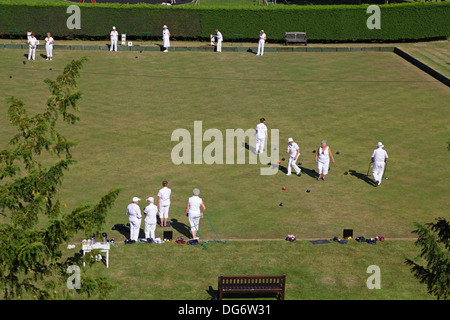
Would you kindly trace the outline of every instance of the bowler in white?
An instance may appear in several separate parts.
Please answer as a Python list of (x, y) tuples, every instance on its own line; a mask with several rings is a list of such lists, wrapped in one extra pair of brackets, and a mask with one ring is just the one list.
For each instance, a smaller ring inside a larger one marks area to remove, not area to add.
[(384, 172), (386, 163), (387, 163), (388, 156), (387, 152), (383, 149), (384, 145), (380, 142), (378, 142), (377, 147), (373, 152), (371, 156), (372, 160), (373, 168), (372, 174), (377, 187), (378, 186), (382, 183), (381, 182)]
[(268, 132), (267, 127), (265, 124), (265, 118), (261, 118), (259, 123), (256, 127), (256, 153), (263, 153), (265, 145), (266, 138), (268, 137)]
[(146, 199), (146, 200), (148, 204), (146, 208), (144, 209), (145, 219), (144, 221), (145, 225), (144, 229), (145, 233), (145, 238), (147, 239), (152, 238), (150, 239), (155, 239), (155, 232), (157, 221), (157, 215), (158, 209), (156, 205), (154, 203), (154, 197), (150, 197)]
[(47, 37), (45, 39), (46, 56), (46, 60), (52, 60), (53, 54), (52, 55), (53, 49), (54, 39), (52, 38), (50, 33), (47, 33)]
[(115, 50), (113, 51), (117, 52), (118, 33), (118, 31), (116, 31), (116, 27), (114, 25), (110, 34), (110, 39), (111, 43), (110, 50), (111, 51)]
[(32, 33), (28, 41), (29, 47), (29, 49), (28, 60), (33, 59), (31, 60), (35, 60), (35, 56), (37, 44), (38, 42), (36, 38), (33, 33)]
[(300, 154), (300, 152), (298, 144), (294, 142), (293, 138), (289, 138), (288, 141), (287, 151), (286, 151), (289, 155), (289, 161), (287, 171), (287, 176), (291, 175), (291, 168), (294, 168), (296, 171), (296, 173), (299, 177), (301, 174), (301, 169), (297, 166), (296, 162)]
[(159, 190), (158, 195), (158, 203), (160, 220), (160, 225), (161, 227), (165, 227), (167, 223), (170, 205), (170, 203), (171, 189), (166, 186), (168, 186), (168, 182), (167, 181), (163, 181), (162, 183), (163, 187)]
[(322, 140), (321, 145), (318, 149), (315, 156), (315, 161), (317, 162), (318, 166), (318, 173), (319, 175), (317, 179), (319, 181), (321, 177), (325, 182), (325, 177), (328, 173), (330, 161), (330, 157), (331, 158), (333, 163), (335, 162), (334, 158), (330, 149), (327, 145), (327, 140)]
[(138, 197), (133, 197), (132, 202), (132, 203), (127, 206), (127, 210), (126, 214), (128, 215), (130, 226), (130, 240), (137, 241), (139, 235), (142, 217), (140, 208), (138, 204), (140, 200)]
[(222, 47), (223, 37), (221, 33), (218, 29), (214, 30), (216, 31), (216, 37), (217, 43), (216, 52), (220, 52), (222, 51)]
[(202, 199), (199, 196), (200, 190), (196, 188), (193, 191), (193, 196), (189, 198), (187, 203), (186, 210), (186, 216), (188, 216), (189, 221), (191, 229), (192, 237), (194, 239), (198, 239), (197, 234), (199, 227), (199, 221), (201, 217), (203, 217), (204, 212), (206, 209)]
[(264, 50), (265, 42), (267, 38), (265, 33), (264, 30), (261, 30), (259, 36), (258, 47), (257, 56), (263, 56), (264, 52)]
[(164, 48), (163, 52), (168, 52), (168, 48), (170, 47), (170, 37), (171, 35), (169, 30), (167, 26), (165, 24), (163, 27), (163, 48)]

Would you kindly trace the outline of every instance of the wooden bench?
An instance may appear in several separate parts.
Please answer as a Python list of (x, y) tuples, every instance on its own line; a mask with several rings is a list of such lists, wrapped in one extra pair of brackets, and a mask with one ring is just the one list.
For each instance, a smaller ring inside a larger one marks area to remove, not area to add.
[(224, 276), (220, 275), (218, 279), (218, 284), (219, 300), (223, 300), (223, 295), (229, 293), (272, 293), (279, 294), (280, 299), (284, 301), (285, 289), (285, 283), (286, 275), (258, 276)]
[(307, 43), (307, 37), (306, 32), (285, 32), (285, 38), (286, 44), (287, 46), (288, 42), (299, 43), (304, 43), (306, 47)]

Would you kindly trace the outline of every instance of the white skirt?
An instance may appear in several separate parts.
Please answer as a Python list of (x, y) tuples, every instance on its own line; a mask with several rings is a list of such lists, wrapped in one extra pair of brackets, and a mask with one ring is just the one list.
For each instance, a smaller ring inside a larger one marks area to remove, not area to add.
[(163, 40), (163, 47), (166, 48), (170, 47), (170, 41), (169, 37), (164, 37)]

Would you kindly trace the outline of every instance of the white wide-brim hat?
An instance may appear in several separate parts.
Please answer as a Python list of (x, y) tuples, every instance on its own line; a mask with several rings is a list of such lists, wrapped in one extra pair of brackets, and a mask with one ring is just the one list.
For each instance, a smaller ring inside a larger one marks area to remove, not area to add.
[(132, 202), (137, 202), (141, 200), (142, 199), (140, 199), (137, 197), (133, 197)]
[(377, 147), (379, 147), (383, 148), (385, 146), (380, 142), (378, 142)]
[(163, 27), (164, 30), (164, 28), (168, 28), (165, 24)]
[(290, 139), (289, 137), (288, 142), (293, 142), (294, 141), (291, 137)]

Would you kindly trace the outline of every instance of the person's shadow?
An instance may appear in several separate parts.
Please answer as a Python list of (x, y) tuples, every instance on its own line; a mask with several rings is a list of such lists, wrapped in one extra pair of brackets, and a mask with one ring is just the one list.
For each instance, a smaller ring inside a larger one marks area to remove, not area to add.
[(180, 222), (176, 219), (172, 218), (171, 221), (171, 226), (178, 232), (184, 236), (188, 238), (192, 237), (191, 236), (191, 231), (189, 226), (185, 224)]
[(349, 174), (367, 183), (372, 186), (376, 187), (377, 186), (375, 182), (366, 175), (367, 174), (360, 173), (354, 170), (349, 170)]
[(247, 142), (243, 142), (242, 144), (244, 148), (245, 147), (248, 150), (254, 154), (256, 154), (256, 148), (252, 146), (250, 146)]
[[(112, 228), (112, 230), (118, 231), (121, 234), (127, 239), (129, 240), (130, 238), (130, 230), (129, 223), (125, 224), (127, 225), (121, 224), (115, 224)], [(138, 239), (146, 237), (145, 236), (145, 232), (144, 232), (141, 227), (139, 231)]]
[(212, 288), (212, 286), (208, 286), (210, 287), (205, 291), (210, 295), (210, 299), (213, 300), (218, 300), (218, 297), (219, 291)]
[(305, 174), (313, 178), (317, 178), (318, 176), (317, 172), (313, 168), (312, 170), (301, 166), (298, 167), (301, 169), (301, 173), (304, 174)]

